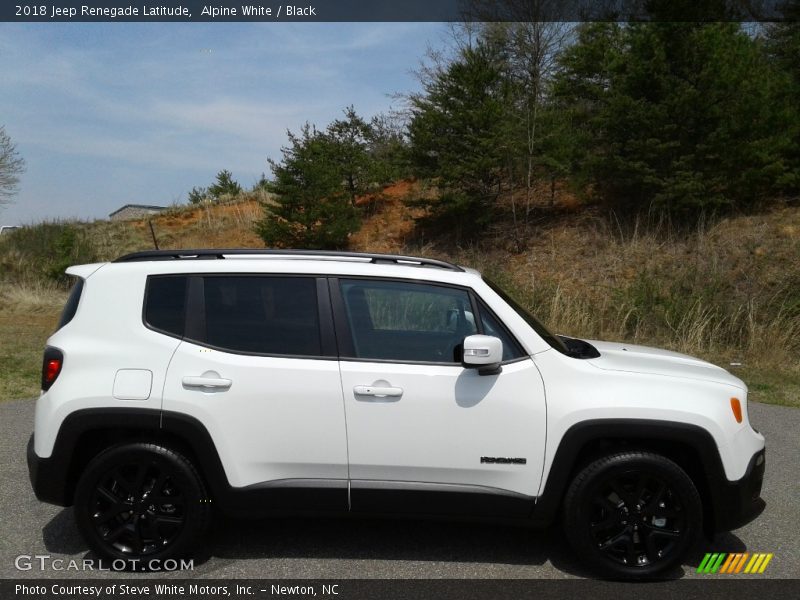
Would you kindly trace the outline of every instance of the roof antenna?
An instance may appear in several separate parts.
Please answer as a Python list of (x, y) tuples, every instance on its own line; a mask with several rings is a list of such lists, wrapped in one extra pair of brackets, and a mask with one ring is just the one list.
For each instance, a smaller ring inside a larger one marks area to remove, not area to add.
[(157, 241), (152, 222), (152, 220), (148, 219), (148, 223), (151, 234), (156, 251), (160, 249)]

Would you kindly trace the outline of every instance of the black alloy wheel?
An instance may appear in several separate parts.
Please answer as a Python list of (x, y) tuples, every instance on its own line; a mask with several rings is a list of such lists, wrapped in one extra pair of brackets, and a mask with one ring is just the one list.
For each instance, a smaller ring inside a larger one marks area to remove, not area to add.
[[(158, 445), (146, 443), (132, 443), (114, 447), (103, 452), (92, 460), (79, 481), (75, 497), (75, 513), (78, 526), (90, 546), (101, 558), (131, 562), (129, 568), (147, 569), (150, 562), (186, 556), (206, 531), (210, 518), (210, 507), (202, 480), (192, 464), (183, 455)], [(162, 568), (160, 564), (153, 562), (154, 568)]]
[(102, 540), (124, 554), (141, 557), (154, 553), (166, 547), (176, 539), (186, 524), (186, 509), (184, 496), (167, 467), (154, 460), (144, 460), (134, 463), (121, 465), (114, 468), (96, 483), (89, 505), (92, 521), (96, 531)]
[(593, 539), (597, 546), (609, 559), (626, 566), (644, 566), (656, 563), (669, 555), (686, 530), (686, 516), (679, 499), (668, 483), (656, 474), (639, 471), (632, 471), (610, 479), (597, 486), (591, 502), (593, 509), (589, 516), (589, 525)]
[(565, 530), (573, 548), (603, 575), (618, 578), (644, 578), (662, 575), (670, 568), (678, 564), (694, 544), (702, 524), (702, 508), (697, 490), (688, 475), (676, 464), (663, 456), (646, 452), (633, 451), (608, 456), (592, 462), (575, 477), (565, 497)]

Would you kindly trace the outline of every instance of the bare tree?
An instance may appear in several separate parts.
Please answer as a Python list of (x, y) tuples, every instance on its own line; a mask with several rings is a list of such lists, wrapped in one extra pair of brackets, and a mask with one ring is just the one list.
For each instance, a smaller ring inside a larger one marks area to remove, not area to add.
[[(525, 182), (523, 225), (523, 236), (527, 231), (533, 206), (537, 173), (548, 161), (542, 154), (542, 144), (544, 137), (550, 134), (542, 120), (543, 110), (548, 100), (550, 85), (558, 67), (558, 57), (562, 49), (569, 44), (574, 34), (574, 24), (565, 22), (565, 17), (576, 8), (563, 0), (467, 0), (467, 15), (470, 20), (483, 22), (482, 35), (505, 49), (509, 77), (517, 88), (517, 113), (521, 121), (519, 127), (524, 134), (523, 157), (519, 170)], [(551, 172), (549, 176), (551, 185), (550, 204), (554, 203), (555, 175)], [(516, 214), (516, 206), (512, 204), (512, 209)]]
[(19, 180), (19, 176), (25, 169), (25, 162), (19, 155), (13, 142), (6, 132), (4, 126), (0, 126), (0, 206), (7, 204), (11, 201), (11, 197), (17, 192)]
[(541, 111), (547, 100), (550, 82), (556, 70), (558, 54), (571, 37), (573, 28), (571, 24), (540, 20), (541, 2), (520, 2), (508, 1), (506, 6), (516, 21), (504, 23), (493, 23), (487, 26), (489, 31), (504, 38), (508, 49), (508, 59), (512, 78), (520, 87), (521, 115), (524, 120), (525, 140), (525, 227), (531, 214), (537, 164), (539, 160), (537, 148), (541, 134)]
[[(563, 0), (462, 0), (464, 21), (449, 26), (443, 49), (429, 49), (424, 61), (414, 73), (423, 84), (440, 78), (451, 63), (480, 42), (492, 48), (498, 64), (509, 86), (507, 113), (509, 117), (508, 134), (502, 146), (504, 161), (501, 187), (508, 193), (514, 225), (514, 238), (519, 247), (527, 236), (535, 202), (537, 182), (542, 177), (550, 178), (551, 190), (555, 188), (556, 171), (548, 168), (546, 141), (554, 135), (544, 115), (549, 100), (551, 83), (558, 68), (558, 57), (562, 49), (572, 41), (575, 25), (559, 20), (567, 9)], [(404, 98), (409, 105), (419, 94), (410, 94)], [(522, 195), (518, 191), (520, 182), (524, 182)], [(551, 192), (551, 205), (555, 195)]]

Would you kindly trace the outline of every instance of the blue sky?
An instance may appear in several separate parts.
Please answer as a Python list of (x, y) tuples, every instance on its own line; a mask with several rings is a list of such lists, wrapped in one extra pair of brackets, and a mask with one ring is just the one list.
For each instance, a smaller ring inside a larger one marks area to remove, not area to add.
[(419, 88), (412, 72), (430, 45), (439, 46), (446, 26), (433, 23), (305, 23), (161, 24), (139, 23), (67, 24), (5, 24), (0, 24), (0, 120), (28, 165), (14, 203), (0, 210), (0, 224), (22, 224), (57, 218), (101, 218), (125, 203), (168, 204), (185, 201), (189, 188), (210, 184), (219, 170), (228, 168), (245, 188), (252, 185), (267, 168), (266, 158), (278, 158), (288, 129), (297, 130), (306, 120), (323, 127), (351, 103), (366, 118), (398, 104), (388, 95)]

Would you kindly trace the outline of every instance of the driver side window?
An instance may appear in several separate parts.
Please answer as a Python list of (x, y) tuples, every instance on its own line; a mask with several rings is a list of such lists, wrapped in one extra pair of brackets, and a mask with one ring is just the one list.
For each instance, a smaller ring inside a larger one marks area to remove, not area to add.
[(464, 337), (478, 333), (468, 293), (462, 289), (408, 282), (357, 280), (340, 280), (341, 290), (354, 347), (354, 358), (417, 362), (460, 363), (460, 347)]

